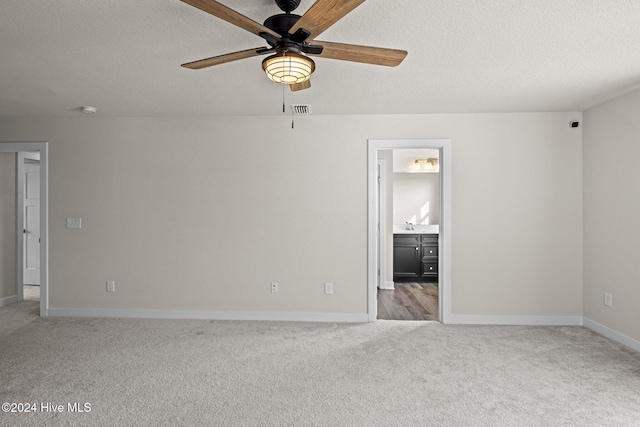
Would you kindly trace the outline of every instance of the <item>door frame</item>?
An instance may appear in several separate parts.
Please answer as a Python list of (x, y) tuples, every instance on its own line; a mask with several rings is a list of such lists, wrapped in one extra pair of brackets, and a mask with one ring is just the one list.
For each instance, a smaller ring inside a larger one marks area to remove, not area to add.
[[(48, 200), (48, 142), (0, 142), (0, 152), (12, 152), (16, 153), (40, 151), (40, 273), (40, 317), (48, 317), (49, 301), (49, 259)], [(23, 237), (22, 233), (23, 227), (22, 213), (20, 209), (21, 204), (18, 200), (21, 196), (22, 191), (18, 187), (18, 174), (23, 168), (19, 166), (19, 159), (24, 157), (16, 155), (16, 245), (16, 295), (22, 294), (23, 274), (22, 270), (23, 264)]]
[(377, 198), (376, 194), (377, 168), (378, 161), (377, 156), (378, 150), (410, 149), (439, 149), (440, 179), (440, 216), (439, 253), (438, 265), (439, 273), (439, 320), (443, 323), (450, 323), (451, 319), (451, 170), (451, 139), (369, 139), (367, 153), (368, 197), (368, 276), (367, 309), (369, 322), (375, 322), (377, 318), (377, 286), (378, 252), (376, 234), (377, 223), (376, 225)]
[(378, 263), (376, 271), (376, 286), (382, 289), (386, 289), (386, 281), (387, 277), (386, 264), (387, 249), (386, 228), (382, 227), (386, 224), (386, 212), (384, 208), (386, 205), (386, 159), (377, 159), (376, 182), (376, 236), (377, 240), (376, 245), (376, 262)]

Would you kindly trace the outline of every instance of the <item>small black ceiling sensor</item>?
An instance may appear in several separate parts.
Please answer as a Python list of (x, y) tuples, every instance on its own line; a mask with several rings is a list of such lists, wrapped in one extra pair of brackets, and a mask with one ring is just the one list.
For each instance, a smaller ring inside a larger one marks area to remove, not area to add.
[(571, 121), (570, 124), (572, 128), (577, 128), (579, 126), (579, 122), (577, 121)]

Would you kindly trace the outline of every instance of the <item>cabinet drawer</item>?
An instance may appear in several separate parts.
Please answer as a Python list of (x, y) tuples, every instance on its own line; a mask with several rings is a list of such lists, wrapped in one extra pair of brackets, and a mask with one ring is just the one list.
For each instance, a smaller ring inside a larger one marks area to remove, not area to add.
[(422, 249), (422, 256), (425, 257), (437, 257), (438, 255), (438, 246), (423, 246)]
[(438, 263), (436, 262), (432, 262), (424, 263), (423, 261), (423, 272), (426, 273), (438, 273)]
[(438, 235), (436, 234), (424, 234), (420, 236), (421, 238), (421, 242), (425, 244), (432, 244), (437, 246), (438, 242)]
[(418, 235), (402, 234), (397, 234), (399, 235), (394, 235), (394, 244), (407, 245), (417, 245), (419, 242), (419, 237)]

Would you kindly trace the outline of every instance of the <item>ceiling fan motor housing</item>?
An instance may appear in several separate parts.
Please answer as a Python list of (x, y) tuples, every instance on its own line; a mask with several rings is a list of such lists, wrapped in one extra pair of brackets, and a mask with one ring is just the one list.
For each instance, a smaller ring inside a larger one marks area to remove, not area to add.
[(295, 14), (285, 13), (287, 14), (280, 14), (272, 16), (266, 19), (264, 23), (264, 26), (270, 29), (283, 36), (287, 35), (289, 30), (300, 18), (300, 16)]
[(294, 10), (299, 6), (301, 0), (275, 0), (276, 3), (280, 9), (287, 13), (289, 13)]

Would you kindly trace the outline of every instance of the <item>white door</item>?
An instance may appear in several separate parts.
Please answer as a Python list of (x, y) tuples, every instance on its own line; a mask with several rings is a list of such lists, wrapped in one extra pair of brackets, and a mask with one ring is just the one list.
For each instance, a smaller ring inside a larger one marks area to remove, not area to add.
[(25, 164), (24, 171), (24, 210), (23, 214), (24, 222), (23, 239), (24, 237), (23, 268), (23, 283), (31, 285), (40, 285), (40, 168), (39, 164)]
[(377, 255), (376, 257), (378, 265), (377, 266), (377, 278), (376, 280), (378, 289), (382, 288), (381, 273), (381, 266), (384, 261), (381, 256), (381, 233), (380, 214), (382, 209), (381, 202), (381, 193), (380, 178), (381, 165), (380, 160), (378, 160), (377, 169), (377, 176), (376, 193), (377, 197), (376, 202), (377, 207), (376, 210), (376, 241)]

